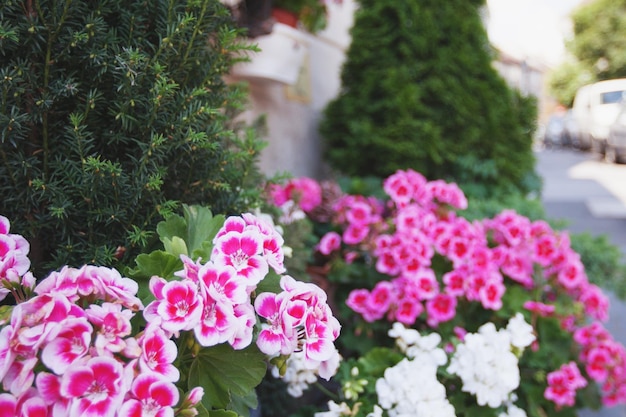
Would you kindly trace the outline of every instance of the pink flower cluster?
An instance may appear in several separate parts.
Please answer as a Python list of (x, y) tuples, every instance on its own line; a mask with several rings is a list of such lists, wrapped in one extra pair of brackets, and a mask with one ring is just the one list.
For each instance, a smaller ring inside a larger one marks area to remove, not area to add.
[(339, 335), (340, 325), (327, 304), (327, 294), (314, 284), (299, 282), (286, 275), (281, 278), (280, 285), (283, 291), (278, 294), (266, 292), (259, 294), (255, 301), (255, 308), (258, 314), (267, 320), (258, 337), (257, 344), (262, 352), (272, 356), (280, 354), (287, 355), (297, 351), (302, 351), (304, 360), (308, 369), (319, 369), (318, 373), (323, 378), (328, 379), (334, 374), (339, 363), (339, 354), (333, 343)]
[[(568, 233), (554, 231), (545, 221), (533, 221), (508, 209), (490, 219), (471, 222), (459, 216), (453, 210), (467, 208), (467, 199), (456, 185), (438, 181), (429, 181), (415, 171), (397, 171), (383, 182), (383, 188), (391, 200), (386, 207), (380, 202), (360, 196), (343, 196), (335, 206), (336, 212), (332, 222), (334, 229), (321, 238), (317, 251), (328, 260), (341, 255), (348, 264), (358, 258), (370, 264), (381, 274), (390, 279), (378, 281), (371, 289), (362, 288), (353, 290), (345, 303), (368, 322), (384, 319), (410, 325), (422, 320), (432, 327), (456, 318), (459, 305), (479, 304), (483, 309), (497, 311), (503, 308), (503, 297), (510, 286), (521, 286), (529, 296), (523, 307), (535, 317), (550, 317), (561, 321), (562, 328), (575, 335), (591, 320), (605, 321), (608, 317), (609, 301), (599, 288), (588, 281), (580, 256), (571, 248)], [(626, 373), (624, 348), (605, 336), (592, 342), (578, 336), (572, 338), (580, 345), (582, 362), (589, 377), (601, 384), (604, 404), (626, 402)], [(565, 393), (559, 394), (561, 380), (570, 381), (571, 393), (582, 386), (580, 380), (571, 385), (572, 374), (563, 379), (566, 372), (574, 373), (570, 366), (555, 374), (545, 397), (560, 405), (570, 401)], [(563, 315), (557, 306), (565, 298), (574, 306), (572, 312)], [(536, 340), (535, 349), (541, 345), (541, 340)]]
[[(172, 364), (177, 355), (176, 345), (158, 328), (149, 324), (145, 331), (136, 336), (132, 336), (130, 320), (143, 306), (136, 296), (137, 284), (112, 269), (87, 265), (79, 269), (66, 267), (42, 280), (34, 289), (35, 296), (14, 306), (9, 323), (0, 330), (0, 378), (4, 392), (0, 396), (4, 415), (71, 416), (122, 416), (153, 415), (161, 417), (173, 416), (180, 395), (174, 383), (179, 379), (178, 371)], [(201, 389), (195, 389), (182, 407), (192, 409), (201, 397)]]
[(317, 181), (307, 177), (301, 177), (288, 180), (284, 185), (275, 184), (270, 187), (269, 195), (273, 203), (278, 207), (282, 207), (286, 202), (292, 201), (305, 212), (309, 212), (321, 204), (322, 200), (322, 191), (320, 186)]
[(0, 301), (6, 298), (9, 293), (13, 293), (17, 300), (24, 299), (25, 295), (20, 293), (20, 290), (24, 288), (28, 291), (34, 287), (35, 283), (35, 278), (28, 272), (30, 268), (30, 259), (27, 257), (30, 249), (29, 243), (20, 235), (10, 233), (10, 221), (5, 217), (0, 215)]
[[(135, 281), (122, 277), (116, 269), (87, 265), (79, 269), (66, 267), (49, 275), (34, 288), (34, 296), (17, 304), (13, 309), (10, 320), (0, 330), (0, 405), (3, 415), (114, 417), (196, 415), (195, 407), (204, 395), (201, 388), (192, 389), (181, 401), (176, 383), (182, 375), (174, 364), (179, 353), (174, 339), (183, 331), (191, 331), (201, 347), (228, 343), (238, 350), (252, 343), (257, 314), (266, 320), (257, 344), (263, 353), (288, 355), (297, 350), (305, 351), (309, 367), (319, 369), (322, 376), (328, 379), (337, 369), (339, 358), (333, 343), (341, 329), (326, 303), (326, 295), (317, 286), (298, 282), (288, 276), (281, 277), (281, 294), (261, 293), (253, 306), (252, 301), (256, 287), (271, 267), (279, 274), (284, 272), (281, 236), (269, 225), (249, 213), (239, 217), (229, 217), (215, 238), (211, 258), (205, 264), (182, 256), (184, 268), (176, 274), (181, 279), (169, 281), (156, 276), (151, 279), (150, 288), (156, 299), (145, 308), (137, 297), (138, 286)], [(8, 235), (8, 221), (1, 225), (16, 259), (20, 255), (16, 248), (27, 248), (21, 238)], [(148, 325), (138, 334), (133, 334), (131, 319), (141, 309)], [(272, 337), (286, 341), (278, 349)], [(274, 300), (276, 311), (269, 311), (270, 300)], [(21, 267), (15, 274), (25, 274)]]
[(580, 355), (580, 361), (584, 364), (586, 373), (589, 377), (599, 384), (601, 388), (603, 403), (609, 406), (626, 402), (626, 381), (624, 375), (626, 375), (626, 350), (623, 345), (615, 341), (609, 332), (598, 322), (594, 322), (588, 325), (578, 328), (574, 333), (574, 339), (582, 348)]
[(548, 386), (545, 391), (544, 395), (546, 399), (552, 400), (558, 407), (567, 406), (573, 406), (575, 402), (576, 391), (587, 386), (587, 380), (581, 374), (575, 362), (571, 362), (562, 365), (559, 369), (549, 373), (547, 377)]
[(215, 238), (211, 259), (204, 263), (183, 257), (184, 269), (176, 274), (181, 280), (167, 281), (159, 277), (152, 277), (150, 287), (156, 299), (145, 308), (144, 315), (148, 322), (157, 323), (167, 335), (174, 335), (181, 331), (193, 331), (196, 339), (201, 346), (207, 347), (227, 342), (235, 349), (243, 349), (251, 344), (258, 315), (266, 320), (256, 342), (262, 352), (271, 356), (279, 354), (288, 355), (298, 350), (305, 351), (305, 359), (312, 369), (321, 367), (320, 375), (328, 379), (337, 369), (330, 364), (338, 364), (337, 354), (334, 343), (339, 334), (340, 325), (326, 303), (326, 294), (314, 284), (299, 282), (287, 275), (282, 276), (280, 283), (283, 291), (279, 294), (263, 293), (256, 295), (253, 306), (253, 296), (258, 284), (268, 273), (270, 266), (278, 275), (286, 271), (283, 265), (284, 254), (282, 250), (283, 238), (274, 228), (251, 214), (245, 214), (241, 217), (229, 217)]

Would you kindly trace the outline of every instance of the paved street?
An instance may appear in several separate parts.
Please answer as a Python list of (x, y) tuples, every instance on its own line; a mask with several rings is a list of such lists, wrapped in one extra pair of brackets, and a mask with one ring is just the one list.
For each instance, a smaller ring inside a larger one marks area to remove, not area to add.
[[(573, 233), (589, 232), (594, 235), (607, 235), (612, 243), (620, 248), (626, 261), (626, 165), (609, 164), (601, 161), (597, 155), (571, 150), (551, 149), (537, 151), (537, 169), (544, 181), (542, 198), (548, 217), (552, 219), (564, 219), (568, 221), (567, 229)], [(626, 345), (626, 306), (624, 302), (612, 297), (611, 301), (610, 320), (605, 325), (612, 333), (615, 339)], [(626, 417), (626, 405), (603, 409), (596, 412), (585, 410), (579, 417)]]

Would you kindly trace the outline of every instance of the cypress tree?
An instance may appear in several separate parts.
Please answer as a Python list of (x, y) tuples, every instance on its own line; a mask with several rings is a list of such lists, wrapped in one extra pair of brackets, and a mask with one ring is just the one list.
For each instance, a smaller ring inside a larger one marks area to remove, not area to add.
[(537, 185), (531, 145), (536, 113), (535, 102), (510, 89), (492, 66), (493, 54), (480, 15), (481, 0), (406, 0), (360, 0), (351, 34), (352, 40), (341, 75), (342, 87), (338, 97), (326, 107), (320, 130), (326, 142), (326, 156), (331, 166), (341, 173), (352, 176), (386, 176), (400, 169), (412, 168), (421, 172), (430, 179), (440, 178), (458, 182), (470, 194), (482, 196), (493, 195), (501, 191), (527, 192)]
[(31, 243), (31, 257), (38, 268), (54, 268), (66, 264), (77, 266), (87, 262), (110, 266), (128, 260), (152, 240), (155, 224), (184, 203), (208, 205), (215, 213), (241, 212), (250, 202), (246, 183), (257, 174), (253, 164), (260, 147), (253, 134), (239, 137), (233, 129), (232, 118), (246, 96), (237, 86), (228, 86), (222, 80), (243, 47), (229, 11), (217, 0), (4, 0), (0, 9), (0, 213), (11, 220), (12, 232), (24, 235)]

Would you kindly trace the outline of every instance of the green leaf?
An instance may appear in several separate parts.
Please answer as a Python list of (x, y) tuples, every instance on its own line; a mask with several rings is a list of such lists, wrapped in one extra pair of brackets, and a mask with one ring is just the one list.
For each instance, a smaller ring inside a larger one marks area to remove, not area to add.
[(186, 243), (183, 239), (177, 236), (171, 238), (164, 238), (162, 239), (166, 252), (176, 256), (177, 258), (181, 255), (189, 255)]
[[(194, 260), (200, 258), (208, 261), (212, 248), (212, 240), (223, 225), (225, 220), (224, 215), (213, 216), (211, 211), (205, 207), (197, 205), (189, 206), (184, 204), (183, 209), (183, 217), (174, 214), (166, 220), (158, 224), (157, 229), (159, 236), (167, 251), (177, 255), (183, 253), (189, 256)], [(184, 241), (184, 246), (180, 243)]]
[(205, 207), (195, 205), (193, 206), (184, 206), (184, 213), (187, 225), (187, 237), (186, 241), (190, 253), (192, 253), (197, 249), (202, 249), (203, 242), (207, 241), (211, 242), (226, 220), (222, 214), (214, 217), (209, 209)]
[(259, 294), (265, 292), (269, 292), (277, 294), (281, 292), (282, 290), (280, 286), (280, 282), (281, 276), (274, 271), (270, 270), (263, 280), (259, 282), (256, 289), (256, 293)]
[(168, 252), (156, 250), (148, 254), (141, 254), (136, 259), (137, 268), (133, 272), (133, 277), (139, 275), (150, 278), (155, 275), (162, 277), (166, 279), (170, 279), (174, 277), (174, 273), (182, 269), (182, 261), (176, 256)]
[(250, 414), (250, 410), (258, 408), (258, 398), (255, 390), (251, 390), (247, 395), (243, 396), (233, 396), (229, 408), (237, 412), (240, 416), (249, 417)]
[(201, 386), (205, 392), (202, 402), (208, 409), (217, 408), (225, 408), (238, 404), (251, 402), (250, 397), (256, 386), (260, 384), (267, 370), (265, 355), (261, 353), (255, 345), (242, 350), (234, 350), (229, 344), (223, 344), (216, 346), (202, 349), (192, 363), (190, 368), (188, 382), (190, 387)]
[(368, 375), (382, 376), (387, 368), (391, 367), (397, 364), (403, 357), (402, 355), (387, 348), (374, 348), (369, 352), (358, 360), (359, 364), (362, 366), (362, 370)]

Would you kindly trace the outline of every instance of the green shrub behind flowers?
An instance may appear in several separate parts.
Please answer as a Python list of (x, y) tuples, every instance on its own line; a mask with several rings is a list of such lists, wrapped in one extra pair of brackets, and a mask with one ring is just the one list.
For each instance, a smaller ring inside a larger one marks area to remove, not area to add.
[(609, 406), (626, 402), (626, 350), (612, 338), (602, 324), (608, 317), (608, 300), (599, 287), (589, 282), (580, 255), (572, 249), (568, 232), (554, 230), (545, 220), (531, 220), (509, 208), (487, 218), (469, 221), (458, 213), (469, 205), (462, 191), (455, 184), (428, 180), (416, 171), (399, 171), (382, 182), (387, 199), (340, 193), (334, 185), (301, 178), (272, 190), (270, 198), (283, 212), (283, 220), (300, 217), (298, 207), (313, 221), (320, 238), (314, 249), (314, 260), (310, 268), (314, 280), (325, 283), (343, 328), (339, 344), (344, 360), (339, 370), (337, 395), (320, 416), (438, 415), (479, 416), (574, 416), (579, 408)]

